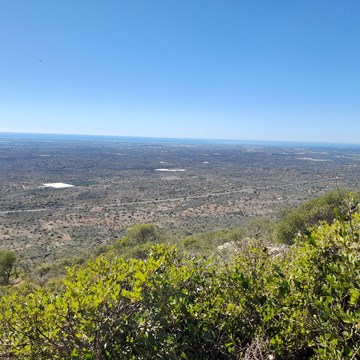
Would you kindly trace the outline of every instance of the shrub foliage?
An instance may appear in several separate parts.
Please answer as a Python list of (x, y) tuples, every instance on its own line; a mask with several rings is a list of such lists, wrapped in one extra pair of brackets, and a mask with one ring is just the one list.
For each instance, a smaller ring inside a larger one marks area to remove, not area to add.
[(16, 258), (16, 256), (14, 252), (9, 250), (0, 250), (0, 284), (7, 285), (9, 284), (11, 275), (13, 274), (15, 266)]
[(53, 287), (29, 285), (17, 288), (9, 288), (0, 300), (0, 357), (11, 359), (261, 359), (272, 355), (277, 359), (354, 359), (360, 357), (360, 215), (356, 213), (349, 219), (321, 225), (308, 231), (307, 235), (300, 237), (286, 254), (272, 257), (260, 241), (247, 242), (241, 254), (222, 264), (209, 258), (185, 255), (174, 247), (155, 245), (145, 259), (129, 259), (101, 256), (83, 266), (68, 267), (66, 278)]
[(274, 226), (274, 240), (280, 243), (292, 244), (297, 234), (305, 234), (309, 228), (316, 225), (321, 221), (328, 223), (332, 223), (335, 218), (344, 218), (348, 215), (351, 208), (360, 202), (360, 194), (339, 189), (337, 190), (330, 191), (319, 197), (305, 202), (296, 208), (285, 214)]

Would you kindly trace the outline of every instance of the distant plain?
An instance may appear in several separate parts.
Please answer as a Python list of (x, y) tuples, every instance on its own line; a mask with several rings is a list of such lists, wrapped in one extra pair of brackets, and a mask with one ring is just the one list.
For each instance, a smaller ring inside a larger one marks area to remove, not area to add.
[[(212, 230), (236, 227), (253, 217), (264, 216), (275, 218), (283, 210), (335, 188), (359, 188), (360, 148), (355, 146), (324, 146), (293, 144), (254, 144), (184, 141), (147, 141), (143, 139), (114, 141), (110, 139), (84, 138), (77, 139), (48, 137), (33, 139), (24, 137), (10, 138), (3, 134), (0, 138), (0, 247), (15, 250), (24, 258), (30, 261), (48, 260), (89, 251), (99, 246), (111, 244), (123, 235), (127, 228), (136, 223), (153, 223), (164, 229), (171, 238)], [(65, 183), (75, 186), (66, 188), (54, 188), (42, 186), (50, 183)]]

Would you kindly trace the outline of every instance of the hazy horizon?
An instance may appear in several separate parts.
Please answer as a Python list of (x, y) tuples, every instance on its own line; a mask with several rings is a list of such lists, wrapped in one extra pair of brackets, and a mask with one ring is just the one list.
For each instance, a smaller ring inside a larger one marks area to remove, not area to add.
[(298, 141), (275, 140), (241, 139), (200, 138), (182, 137), (145, 136), (132, 136), (114, 135), (94, 134), (54, 133), (15, 132), (0, 132), (0, 139), (5, 138), (27, 140), (25, 139), (34, 140), (74, 140), (95, 141), (99, 140), (140, 142), (142, 139), (146, 142), (173, 142), (181, 144), (182, 142), (186, 142), (204, 144), (232, 144), (257, 145), (292, 146), (336, 146), (344, 147), (343, 146), (357, 147), (360, 146), (360, 142), (349, 143), (331, 142)]

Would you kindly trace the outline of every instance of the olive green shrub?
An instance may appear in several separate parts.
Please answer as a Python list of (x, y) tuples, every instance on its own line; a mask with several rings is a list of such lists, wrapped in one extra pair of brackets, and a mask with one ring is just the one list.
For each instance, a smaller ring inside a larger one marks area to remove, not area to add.
[(10, 278), (13, 273), (15, 267), (16, 257), (15, 253), (13, 251), (7, 250), (0, 250), (0, 284), (4, 285), (8, 285), (10, 281)]
[(152, 224), (136, 224), (128, 229), (124, 237), (121, 238), (114, 243), (107, 252), (107, 257), (121, 256), (127, 258), (132, 258), (145, 259), (150, 252), (153, 245), (159, 243), (166, 241), (166, 236), (163, 230), (159, 228)]
[(65, 278), (49, 286), (26, 284), (17, 288), (7, 287), (0, 299), (0, 357), (11, 359), (224, 359), (239, 360), (274, 358), (282, 360), (297, 359), (356, 359), (360, 355), (360, 214), (350, 212), (347, 219), (339, 219), (330, 224), (317, 225), (295, 241), (288, 252), (273, 257), (259, 239), (244, 243), (239, 254), (220, 264), (209, 257), (185, 254), (173, 247), (158, 244), (151, 247), (147, 256), (142, 259), (126, 259), (122, 257), (103, 255), (86, 264), (69, 267)]
[(360, 200), (360, 197), (358, 193), (353, 193), (343, 190), (333, 190), (335, 191), (330, 191), (315, 199), (306, 202), (282, 216), (280, 220), (275, 224), (273, 232), (273, 237), (275, 241), (281, 243), (292, 244), (298, 234), (304, 234), (311, 227), (317, 224), (321, 221), (328, 223), (332, 223), (335, 218), (346, 218), (349, 212), (349, 203), (352, 203), (356, 207)]

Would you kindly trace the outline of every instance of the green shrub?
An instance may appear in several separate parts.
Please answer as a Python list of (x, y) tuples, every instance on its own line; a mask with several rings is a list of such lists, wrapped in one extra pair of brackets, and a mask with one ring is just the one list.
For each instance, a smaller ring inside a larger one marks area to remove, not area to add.
[(128, 237), (130, 242), (134, 243), (138, 243), (153, 242), (157, 239), (156, 228), (153, 224), (137, 224), (128, 229), (126, 236)]
[(16, 260), (16, 256), (14, 252), (9, 250), (1, 250), (0, 253), (0, 284), (4, 285), (8, 285), (10, 281), (10, 278), (13, 273)]
[(317, 224), (321, 221), (331, 224), (336, 217), (347, 217), (349, 212), (349, 203), (351, 202), (356, 206), (360, 199), (359, 194), (336, 190), (337, 191), (331, 191), (318, 198), (306, 202), (295, 209), (290, 211), (275, 224), (274, 231), (274, 240), (277, 242), (290, 244), (293, 243), (297, 235), (306, 233), (307, 229)]
[(166, 238), (164, 231), (152, 224), (136, 224), (127, 230), (125, 236), (116, 241), (109, 249), (106, 253), (104, 253), (107, 257), (121, 256), (127, 258), (138, 258), (143, 259), (147, 257), (150, 251), (151, 246), (158, 243), (164, 242)]
[[(153, 245), (147, 249), (148, 255), (142, 259), (101, 256), (85, 265), (68, 267), (66, 278), (47, 286), (27, 286), (6, 290), (0, 299), (0, 357), (26, 359), (225, 359), (231, 360), (265, 358), (272, 354), (278, 360), (303, 359), (355, 359), (359, 357), (360, 331), (360, 214), (350, 212), (348, 218), (308, 229), (307, 234), (297, 240), (287, 253), (273, 258), (261, 241), (254, 239), (243, 243), (240, 254), (221, 264), (203, 256), (185, 255), (175, 248), (163, 245)], [(137, 246), (148, 246), (146, 241)], [(131, 242), (128, 237), (123, 246)]]

